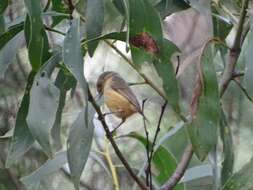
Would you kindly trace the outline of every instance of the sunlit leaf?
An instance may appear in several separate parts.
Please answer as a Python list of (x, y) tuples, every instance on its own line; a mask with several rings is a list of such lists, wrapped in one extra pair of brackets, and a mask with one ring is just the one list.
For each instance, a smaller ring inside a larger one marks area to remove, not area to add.
[(8, 66), (12, 61), (15, 57), (22, 44), (24, 40), (23, 41), (24, 36), (23, 32), (21, 32), (8, 41), (0, 50), (0, 78), (3, 78), (4, 76), (4, 74)]
[[(54, 66), (58, 63), (60, 59), (57, 59), (53, 56), (45, 65), (36, 76), (31, 90), (31, 94), (28, 114), (27, 117), (27, 123), (30, 130), (34, 137), (39, 143), (42, 147), (46, 154), (51, 157), (52, 155), (52, 144), (50, 136), (51, 136), (51, 130), (54, 124), (57, 110), (59, 104), (59, 100), (60, 92), (59, 90), (49, 78)], [(59, 54), (54, 55), (59, 57)]]
[[(78, 117), (77, 118), (74, 122), (71, 128), (68, 139), (68, 143), (67, 154), (69, 166), (71, 172), (71, 176), (76, 190), (79, 190), (80, 177), (84, 168), (89, 155), (93, 138), (94, 127), (93, 124), (93, 117), (95, 113), (95, 111), (91, 105), (85, 105), (88, 106), (88, 112), (87, 117), (85, 113), (85, 109), (79, 113)], [(89, 121), (86, 125), (85, 121), (87, 120)]]
[(22, 183), (24, 184), (27, 189), (28, 190), (34, 190), (34, 189), (39, 187), (40, 183), (43, 179), (47, 177), (51, 174), (57, 171), (67, 162), (67, 158), (66, 151), (64, 151), (56, 154), (53, 159), (51, 159), (46, 162), (36, 170), (27, 176), (21, 178)]
[(229, 178), (227, 182), (223, 187), (222, 189), (225, 190), (248, 190), (253, 189), (253, 174), (252, 176), (253, 170), (253, 159), (251, 159), (250, 162), (245, 165), (244, 166), (242, 169), (237, 172), (231, 177)]
[[(101, 0), (87, 0), (86, 15), (87, 38), (88, 40), (91, 39), (95, 38), (101, 35), (103, 29), (104, 17), (104, 2)], [(90, 56), (93, 56), (93, 54), (98, 44), (98, 41), (93, 41), (95, 42), (88, 42), (88, 52)], [(96, 13), (96, 15), (93, 14)]]
[(213, 45), (209, 42), (204, 48), (201, 56), (199, 69), (198, 71), (199, 73), (198, 78), (194, 92), (193, 99), (192, 97), (191, 111), (193, 119), (192, 123), (187, 127), (188, 131), (193, 147), (194, 151), (200, 160), (204, 160), (209, 151), (215, 147), (217, 142), (217, 128), (219, 125), (219, 120), (220, 106), (219, 99), (218, 84), (215, 70), (213, 62), (214, 53), (213, 49)]
[(9, 167), (23, 156), (30, 148), (34, 142), (34, 139), (29, 129), (27, 124), (26, 119), (28, 112), (29, 103), (30, 95), (30, 91), (35, 76), (35, 72), (31, 72), (28, 78), (27, 87), (26, 85), (25, 93), (18, 111), (16, 121), (14, 133), (8, 153), (8, 156), (6, 162), (6, 167)]

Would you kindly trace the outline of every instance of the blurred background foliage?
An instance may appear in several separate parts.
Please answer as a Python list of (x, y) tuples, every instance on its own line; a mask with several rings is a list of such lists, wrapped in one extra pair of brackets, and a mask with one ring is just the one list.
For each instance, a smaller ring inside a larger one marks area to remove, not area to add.
[[(243, 3), (239, 0), (234, 1), (228, 0), (199, 1), (149, 0), (154, 8), (159, 12), (163, 28), (163, 35), (175, 44), (180, 49), (180, 53), (174, 53), (171, 59), (175, 69), (179, 63), (177, 78), (180, 85), (180, 105), (184, 114), (188, 115), (197, 73), (196, 63), (201, 55), (201, 49), (208, 39), (213, 36), (218, 37), (229, 46), (233, 43)], [(223, 97), (222, 102), (226, 124), (232, 132), (232, 142), (228, 142), (232, 151), (224, 150), (224, 139), (221, 134), (228, 134), (227, 129), (219, 131), (217, 150), (213, 152), (202, 162), (194, 155), (183, 178), (180, 183), (175, 189), (199, 190), (206, 189), (217, 189), (223, 185), (225, 189), (252, 189), (253, 185), (250, 181), (251, 168), (244, 165), (250, 161), (253, 155), (251, 148), (253, 144), (252, 116), (253, 110), (252, 103), (238, 87), (237, 82), (232, 81)], [(25, 39), (22, 37), (20, 46), (10, 48), (7, 58), (1, 54), (0, 61), (11, 62), (0, 81), (0, 190), (18, 189), (16, 190), (26, 189), (31, 183), (25, 187), (19, 179), (30, 174), (45, 163), (49, 159), (37, 142), (32, 145), (26, 153), (6, 169), (5, 165), (18, 111), (32, 67), (29, 63), (29, 51), (34, 51), (26, 47)], [(82, 20), (88, 15), (92, 15), (93, 20), (80, 23), (80, 38), (89, 39), (114, 32), (126, 31), (127, 16), (121, 1), (113, 0), (103, 0), (104, 6), (99, 10), (99, 1), (79, 0), (73, 1), (73, 10), (69, 6), (68, 1), (60, 0), (42, 0), (41, 5), (44, 9), (43, 23), (45, 27), (50, 49), (48, 53), (62, 46), (65, 37), (61, 33), (66, 33), (70, 27), (69, 13), (73, 11), (74, 18), (81, 16)], [(103, 129), (99, 121), (94, 117), (94, 125), (95, 129), (92, 147), (80, 181), (80, 189), (114, 189), (109, 159), (116, 168), (120, 189), (138, 189), (106, 139)], [(105, 41), (101, 40), (83, 45), (82, 50), (84, 54), (84, 71), (85, 77), (93, 93), (96, 93), (95, 85), (97, 77), (104, 71), (111, 70), (118, 72), (127, 82), (134, 83), (143, 81), (139, 74), (113, 48), (112, 50)], [(165, 115), (162, 121), (157, 143), (165, 148), (176, 162), (171, 165), (157, 164), (163, 168), (153, 168), (155, 176), (163, 175), (162, 171), (166, 170), (166, 167), (175, 168), (181, 157), (186, 146), (189, 142), (188, 134), (184, 124), (170, 106), (166, 106)], [(140, 116), (134, 114), (117, 132), (116, 142), (134, 170), (143, 178), (145, 177), (144, 169), (146, 160), (145, 148), (134, 135), (130, 135), (132, 131), (144, 135), (143, 123)], [(59, 87), (69, 89), (65, 91), (61, 89), (60, 96), (67, 96), (62, 114), (60, 139), (63, 150), (66, 150), (67, 139), (72, 124), (86, 103), (80, 83), (75, 87), (76, 81), (65, 66), (58, 66), (51, 77), (54, 81), (58, 76), (56, 72), (63, 71), (67, 74), (70, 87)], [(150, 137), (154, 136), (163, 100), (149, 85), (133, 85), (132, 88), (139, 100), (148, 99), (145, 105), (145, 114), (149, 121), (148, 126)], [(74, 189), (71, 179), (70, 172), (64, 157), (60, 156), (59, 159), (63, 166), (48, 173), (40, 174), (30, 180), (42, 180), (39, 189)], [(27, 11), (23, 0), (6, 0), (8, 6), (4, 7), (5, 0), (0, 3), (0, 34), (4, 34), (10, 27), (25, 20)], [(245, 64), (248, 54), (252, 53), (252, 32), (248, 32), (245, 38), (236, 68), (240, 72), (245, 70)], [(216, 56), (212, 57), (219, 80), (227, 58), (228, 50), (222, 46), (216, 45)], [(162, 82), (153, 65), (144, 63), (140, 71), (157, 85), (161, 87)], [(224, 166), (223, 160), (227, 155), (228, 166), (227, 176), (231, 177), (234, 172), (241, 171), (226, 182), (221, 180), (221, 171)], [(130, 51), (126, 50), (126, 43), (112, 40), (115, 46), (123, 52), (130, 59)], [(110, 127), (117, 125), (118, 120), (109, 115), (105, 118)], [(98, 20), (103, 18), (103, 28), (93, 25)], [(97, 12), (88, 8), (92, 4), (97, 8)], [(165, 173), (163, 178), (168, 179), (169, 175)], [(0, 41), (0, 52), (4, 45)], [(96, 32), (92, 31), (92, 27), (97, 27)], [(156, 185), (162, 184), (157, 180)], [(250, 1), (249, 10), (252, 10)], [(250, 13), (247, 17), (249, 23)], [(245, 79), (238, 80), (243, 83)], [(42, 117), (38, 115), (37, 121)], [(36, 186), (30, 186), (31, 190)], [(246, 186), (237, 185), (242, 183)], [(60, 150), (56, 145), (55, 149)], [(138, 10), (143, 14), (142, 10)]]

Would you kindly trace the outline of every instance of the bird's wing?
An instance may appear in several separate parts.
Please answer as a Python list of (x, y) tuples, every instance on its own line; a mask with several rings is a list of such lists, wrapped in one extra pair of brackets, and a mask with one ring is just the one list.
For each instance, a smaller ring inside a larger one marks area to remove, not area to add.
[(138, 112), (142, 113), (141, 108), (138, 101), (136, 97), (131, 89), (125, 81), (124, 79), (123, 79), (119, 76), (114, 76), (112, 79), (112, 83), (111, 88), (116, 91), (123, 96), (128, 99), (128, 101), (136, 107)]

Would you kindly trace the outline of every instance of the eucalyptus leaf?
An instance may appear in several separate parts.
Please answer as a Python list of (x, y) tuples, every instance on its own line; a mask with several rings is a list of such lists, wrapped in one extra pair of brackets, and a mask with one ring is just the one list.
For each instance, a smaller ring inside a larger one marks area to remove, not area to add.
[[(152, 161), (155, 167), (155, 169), (159, 172), (156, 172), (155, 177), (156, 181), (159, 185), (163, 185), (173, 173), (176, 168), (177, 164), (177, 162), (173, 155), (165, 148), (162, 145), (158, 147), (157, 146), (154, 152), (153, 159)], [(137, 133), (133, 132), (125, 136), (133, 138), (137, 140), (146, 147), (147, 142), (146, 138)], [(184, 188), (183, 184), (178, 184), (175, 188), (175, 190), (180, 190), (184, 189)], [(149, 142), (151, 146), (152, 143), (153, 142)]]
[(253, 189), (253, 175), (252, 177), (253, 169), (253, 159), (251, 159), (248, 163), (243, 166), (242, 169), (241, 169), (237, 172), (231, 177), (228, 180), (222, 188), (222, 190), (248, 190)]
[[(87, 34), (86, 35), (88, 40), (91, 39), (95, 38), (101, 35), (103, 29), (104, 17), (104, 4), (103, 0), (87, 0), (86, 13), (86, 23), (87, 31), (86, 29)], [(91, 57), (92, 57), (96, 48), (98, 44), (98, 41), (93, 41), (95, 42), (88, 42), (88, 52)], [(93, 14), (96, 13), (96, 15)]]
[(24, 36), (23, 32), (20, 32), (6, 43), (5, 46), (2, 47), (2, 49), (0, 49), (0, 78), (3, 78), (4, 76), (4, 74), (8, 66), (16, 56), (16, 55), (22, 44), (24, 40)]
[(39, 1), (27, 0), (25, 0), (25, 3), (29, 17), (29, 23), (28, 20), (26, 26), (28, 27), (27, 30), (29, 30), (29, 40), (28, 49), (29, 59), (33, 69), (37, 71), (42, 64), (43, 62), (43, 56), (45, 52), (43, 51), (47, 50), (47, 39), (42, 20), (41, 15), (41, 5)]
[(174, 68), (170, 59), (173, 54), (174, 53), (179, 51), (177, 47), (171, 42), (165, 39), (164, 38), (163, 45), (163, 50), (161, 50), (161, 52), (159, 56), (159, 58), (154, 60), (154, 66), (158, 74), (162, 80), (163, 86), (164, 91), (166, 95), (166, 98), (169, 103), (173, 108), (175, 112), (179, 113), (180, 112), (179, 103), (179, 91), (177, 83), (176, 75), (174, 69)]
[(54, 147), (58, 150), (62, 147), (61, 138), (61, 124), (63, 109), (65, 105), (65, 103), (67, 91), (71, 89), (76, 83), (76, 82), (75, 78), (71, 75), (65, 74), (63, 70), (61, 69), (58, 73), (55, 82), (56, 88), (57, 86), (60, 91), (60, 95), (59, 104), (57, 111), (55, 120), (54, 124), (52, 128), (52, 135)]
[(9, 147), (6, 163), (6, 167), (9, 167), (22, 157), (30, 148), (33, 144), (34, 143), (34, 139), (29, 129), (27, 124), (26, 119), (28, 112), (29, 103), (30, 95), (30, 91), (35, 75), (34, 71), (33, 73), (32, 71), (29, 75), (27, 84), (23, 98), (17, 114), (14, 132), (11, 142), (10, 149)]
[[(68, 141), (67, 154), (69, 166), (71, 172), (71, 176), (76, 190), (79, 190), (80, 177), (84, 168), (90, 152), (92, 143), (94, 130), (93, 121), (93, 117), (95, 113), (95, 111), (91, 105), (85, 105), (88, 106), (88, 114), (85, 114), (86, 110), (81, 111), (72, 126), (69, 134)], [(88, 123), (86, 124), (85, 120), (88, 120)]]
[(8, 0), (1, 0), (0, 5), (0, 15), (2, 15), (7, 7), (8, 5)]
[(193, 102), (191, 106), (192, 112), (196, 112), (192, 117), (194, 118), (191, 124), (187, 127), (188, 131), (193, 147), (194, 151), (200, 160), (203, 161), (206, 157), (210, 150), (211, 150), (216, 146), (218, 134), (217, 136), (217, 129), (219, 125), (220, 105), (218, 85), (216, 73), (214, 66), (213, 60), (214, 54), (214, 46), (209, 42), (203, 49), (200, 61), (201, 67), (201, 71), (200, 75), (202, 75), (197, 82), (202, 86), (199, 88), (194, 88), (197, 90), (194, 95)]
[(31, 91), (31, 95), (28, 114), (27, 117), (27, 123), (30, 130), (34, 137), (39, 143), (42, 147), (44, 151), (48, 156), (52, 157), (52, 144), (50, 137), (50, 133), (54, 123), (59, 102), (60, 91), (59, 90), (48, 77), (50, 76), (45, 72), (40, 72), (36, 75)]
[[(70, 14), (70, 12), (68, 6), (65, 6), (65, 4), (64, 0), (52, 0), (52, 10), (60, 13), (66, 14)], [(58, 24), (67, 17), (63, 16), (57, 16), (59, 17), (54, 17), (53, 20), (52, 26), (56, 26)]]
[(153, 0), (155, 8), (159, 11), (161, 17), (164, 18), (167, 16), (171, 15), (173, 13), (181, 11), (186, 9), (190, 7), (184, 0), (162, 0), (157, 2), (157, 0)]
[(44, 178), (57, 171), (67, 162), (67, 158), (66, 151), (61, 151), (63, 152), (58, 152), (54, 157), (46, 162), (36, 170), (27, 176), (21, 178), (22, 183), (24, 184), (27, 189), (28, 190), (34, 190), (34, 189), (39, 187), (40, 183)]
[(232, 132), (226, 118), (225, 114), (222, 109), (222, 111), (220, 121), (220, 132), (223, 145), (223, 159), (221, 173), (221, 184), (224, 185), (229, 178), (230, 178), (233, 173), (234, 161), (234, 156), (233, 143)]
[(63, 59), (64, 63), (72, 74), (73, 74), (76, 79), (80, 84), (82, 88), (86, 98), (86, 103), (87, 101), (87, 84), (83, 71), (83, 55), (81, 49), (80, 37), (79, 20), (75, 18), (72, 22), (71, 26), (64, 40), (63, 53)]
[(244, 79), (245, 85), (247, 92), (252, 99), (253, 97), (253, 79), (252, 74), (253, 70), (253, 66), (252, 62), (253, 58), (253, 27), (252, 25), (253, 21), (253, 17), (251, 14), (250, 19), (251, 27), (247, 37), (248, 39), (248, 47), (246, 51), (245, 60), (245, 75)]

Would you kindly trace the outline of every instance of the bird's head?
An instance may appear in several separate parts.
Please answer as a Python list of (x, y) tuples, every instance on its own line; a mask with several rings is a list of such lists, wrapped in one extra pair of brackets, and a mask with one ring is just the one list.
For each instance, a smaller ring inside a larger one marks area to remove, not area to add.
[(119, 75), (115, 72), (111, 71), (105, 71), (107, 72), (103, 72), (99, 77), (96, 84), (97, 90), (99, 96), (100, 98), (103, 94), (103, 92), (104, 86), (107, 80), (116, 75)]

